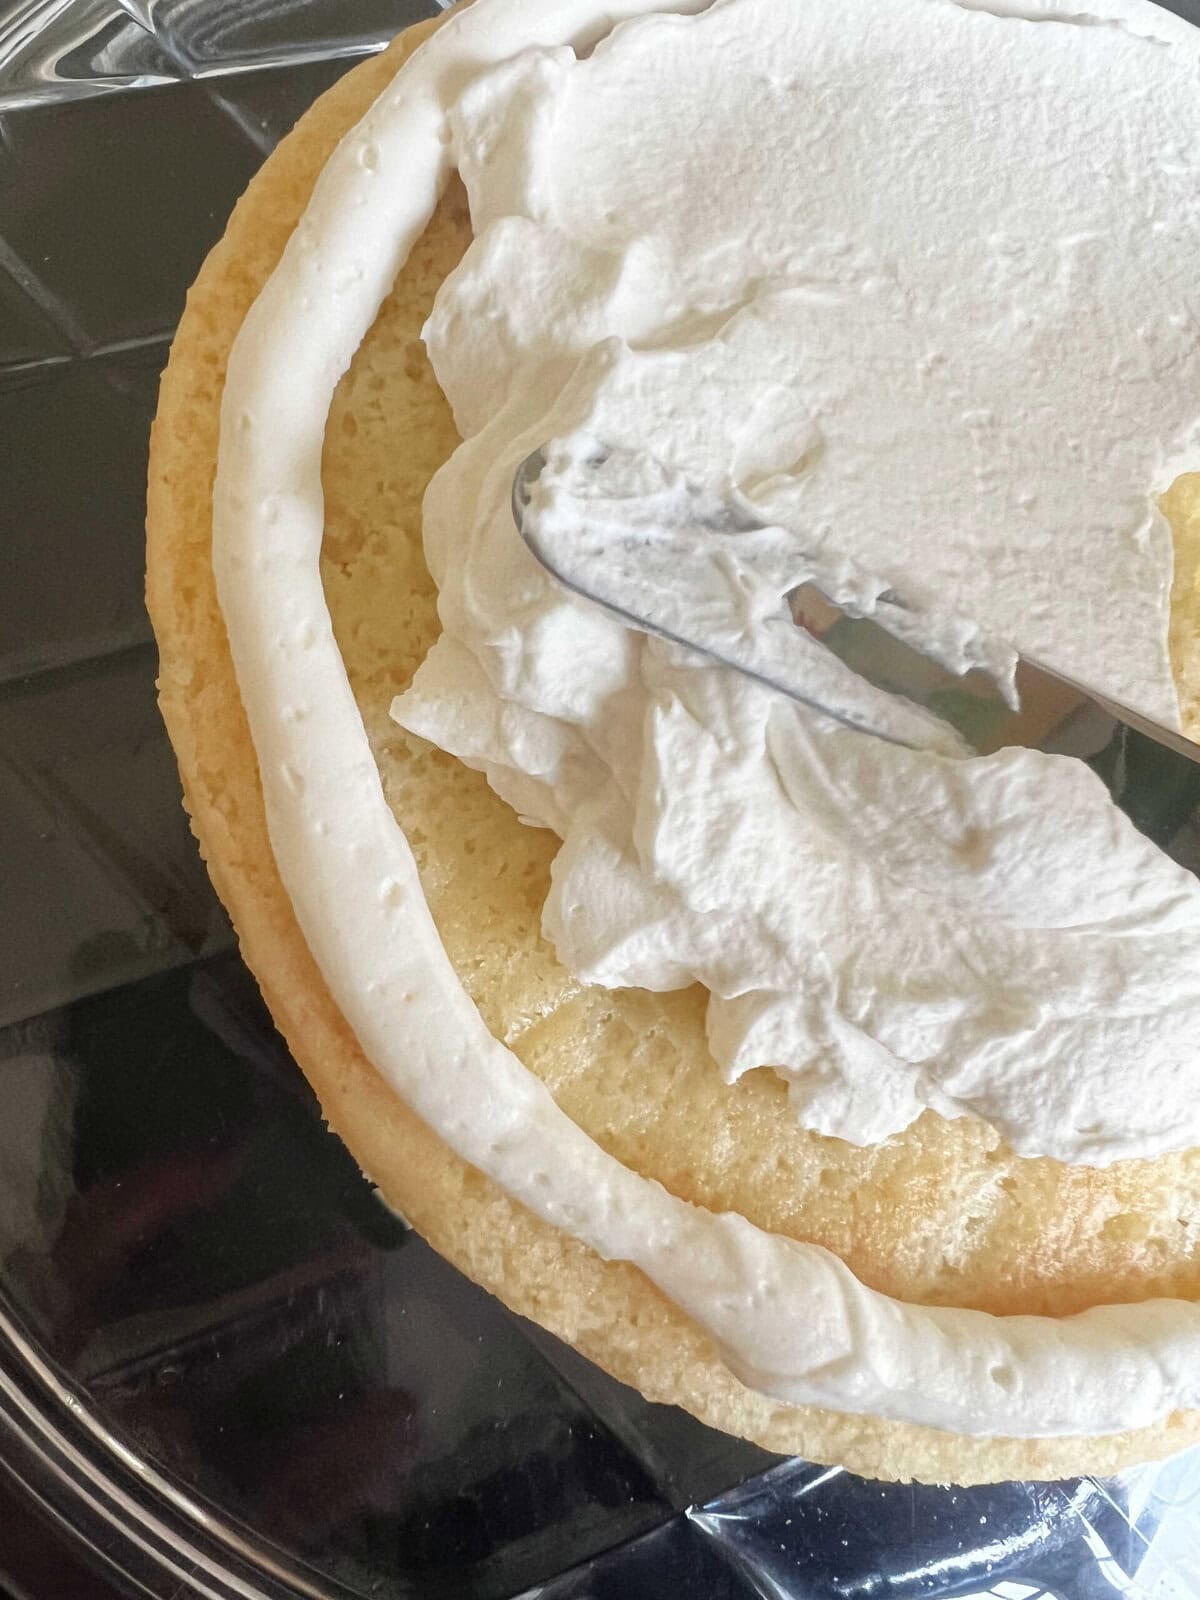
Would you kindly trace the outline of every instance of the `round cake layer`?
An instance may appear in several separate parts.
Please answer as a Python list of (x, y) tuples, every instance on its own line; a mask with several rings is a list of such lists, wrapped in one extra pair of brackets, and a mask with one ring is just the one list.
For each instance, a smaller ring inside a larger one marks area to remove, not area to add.
[[(1166, 1294), (1195, 1297), (1192, 1229), (1199, 1168), (1193, 1154), (1097, 1171), (1015, 1159), (982, 1126), (927, 1117), (904, 1137), (866, 1151), (798, 1131), (778, 1080), (760, 1072), (727, 1089), (707, 1057), (699, 991), (666, 996), (581, 989), (558, 964), (537, 933), (553, 839), (523, 826), (475, 773), (397, 730), (386, 711), (437, 633), (433, 591), (420, 552), (420, 497), (427, 479), (458, 442), (418, 338), (432, 295), (470, 236), (460, 197), (448, 197), (337, 394), (325, 442), (326, 591), (348, 669), (389, 797), (421, 863), (423, 885), (453, 963), (489, 1025), (551, 1089), (562, 1107), (610, 1152), (681, 1196), (835, 1250), (865, 1281), (905, 1300), (1051, 1313)], [(449, 1152), (376, 1077), (323, 988), (279, 883), (264, 828), (255, 767), (213, 593), (207, 545), (223, 360), (248, 305), (276, 259), (329, 149), (381, 88), (412, 41), (408, 38), (332, 90), (263, 170), (193, 292), (164, 386), (151, 473), (151, 604), (163, 651), (163, 703), (210, 868), (275, 1013), (334, 1125), (387, 1196), (464, 1270), (655, 1398), (679, 1401), (709, 1421), (781, 1448), (887, 1475), (961, 1479), (1100, 1469), (1188, 1442), (1192, 1419), (1119, 1440), (990, 1442), (771, 1403), (735, 1383), (704, 1338), (630, 1267), (605, 1262), (532, 1218)], [(1195, 501), (1181, 485), (1170, 505), (1177, 541), (1196, 541)]]

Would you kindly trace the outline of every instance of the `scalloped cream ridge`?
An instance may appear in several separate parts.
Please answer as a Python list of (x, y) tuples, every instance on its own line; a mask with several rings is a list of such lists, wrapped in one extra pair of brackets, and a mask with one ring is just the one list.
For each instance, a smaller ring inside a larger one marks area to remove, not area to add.
[[(1200, 1307), (1176, 1300), (1097, 1308), (1069, 1318), (997, 1317), (966, 1310), (907, 1306), (864, 1287), (831, 1252), (762, 1232), (738, 1215), (704, 1212), (618, 1164), (558, 1109), (548, 1092), (484, 1027), (445, 954), (423, 897), (412, 853), (389, 811), (332, 632), (318, 568), (323, 525), (320, 469), (325, 422), (334, 390), (436, 202), (452, 164), (445, 110), (473, 75), (532, 45), (587, 42), (599, 23), (593, 0), (478, 0), (420, 49), (327, 165), (303, 219), (238, 336), (227, 371), (214, 508), (214, 564), (219, 596), (260, 769), (272, 847), (301, 928), (332, 993), (367, 1055), (395, 1091), (460, 1154), (544, 1220), (582, 1239), (603, 1257), (630, 1261), (714, 1337), (731, 1369), (749, 1386), (784, 1400), (974, 1433), (1030, 1437), (1124, 1431), (1200, 1402)], [(1135, 30), (1152, 15), (1155, 27), (1195, 41), (1188, 26), (1148, 6), (1109, 3), (1106, 10)], [(633, 1), (604, 8), (603, 25), (659, 7)]]

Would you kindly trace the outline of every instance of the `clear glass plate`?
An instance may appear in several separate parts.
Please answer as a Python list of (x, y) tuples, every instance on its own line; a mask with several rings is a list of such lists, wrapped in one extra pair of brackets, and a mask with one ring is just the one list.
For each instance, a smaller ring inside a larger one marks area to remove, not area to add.
[(173, 760), (154, 706), (155, 657), (142, 604), (142, 503), (147, 433), (159, 372), (186, 287), (251, 173), (299, 112), (344, 69), (433, 6), (410, 0), (46, 0), (0, 3), (0, 902), (5, 912), (0, 994), (0, 1473), (125, 1590), (150, 1596), (617, 1597), (845, 1597), (993, 1595), (1002, 1600), (1200, 1594), (1200, 1457), (1135, 1471), (1112, 1483), (1014, 1484), (972, 1491), (885, 1486), (764, 1453), (640, 1399), (462, 1279), (382, 1206), (321, 1119), (239, 959), (184, 822)]

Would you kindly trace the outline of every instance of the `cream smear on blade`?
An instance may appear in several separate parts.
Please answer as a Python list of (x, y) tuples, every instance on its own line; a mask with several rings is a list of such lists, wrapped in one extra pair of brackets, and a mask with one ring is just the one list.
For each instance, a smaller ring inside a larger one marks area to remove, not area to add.
[[(946, 362), (967, 388), (932, 384), (954, 443), (924, 444), (926, 422), (879, 400), (862, 411), (855, 373), (791, 367), (770, 352), (803, 353), (792, 310), (803, 305), (813, 336), (841, 318), (858, 343), (902, 309), (927, 336), (934, 284), (899, 271), (909, 225), (891, 214), (922, 201), (924, 123), (896, 124), (912, 164), (909, 188), (890, 197), (868, 250), (851, 188), (842, 245), (811, 227), (798, 256), (768, 215), (749, 234), (727, 219), (731, 258), (755, 240), (755, 280), (708, 248), (713, 219), (662, 211), (654, 228), (622, 244), (623, 214), (593, 209), (615, 152), (600, 139), (606, 95), (585, 96), (556, 124), (555, 104), (584, 66), (554, 41), (588, 46), (637, 6), (477, 0), (421, 49), (333, 157), (280, 264), (248, 317), (229, 360), (214, 511), (214, 558), (220, 599), (260, 765), (274, 854), (309, 946), (365, 1052), (396, 1090), (458, 1152), (536, 1213), (611, 1258), (628, 1259), (710, 1332), (742, 1380), (779, 1398), (986, 1434), (1104, 1433), (1141, 1425), (1200, 1400), (1200, 1310), (1181, 1301), (1101, 1308), (1062, 1321), (907, 1306), (863, 1287), (833, 1255), (687, 1204), (606, 1156), (483, 1026), (438, 941), (410, 852), (389, 811), (334, 641), (319, 577), (321, 440), (332, 392), (456, 162), (472, 190), (478, 239), (435, 314), (430, 343), (467, 441), (430, 496), (429, 544), (450, 640), (402, 715), (436, 714), (439, 688), (478, 685), (471, 712), (492, 739), (498, 703), (529, 718), (519, 744), (467, 750), (530, 815), (563, 828), (568, 876), (575, 762), (603, 783), (613, 811), (595, 819), (609, 857), (579, 871), (643, 869), (721, 904), (748, 841), (730, 834), (731, 855), (704, 886), (687, 854), (715, 842), (696, 788), (672, 788), (673, 769), (700, 756), (715, 794), (743, 779), (743, 810), (775, 786), (763, 826), (774, 826), (781, 794), (836, 839), (852, 806), (904, 873), (929, 849), (937, 895), (973, 914), (980, 893), (1009, 937), (1006, 962), (1064, 963), (1065, 929), (1112, 944), (1095, 979), (1067, 973), (1071, 1007), (1099, 1005), (1120, 1038), (1127, 983), (1158, 1005), (1134, 948), (1198, 938), (1192, 885), (1156, 869), (1087, 783), (1070, 790), (1070, 828), (1099, 828), (1124, 882), (1123, 922), (1103, 891), (1079, 885), (1082, 903), (1021, 873), (982, 880), (955, 858), (956, 804), (992, 828), (987, 848), (1004, 852), (1014, 828), (1042, 850), (1026, 772), (998, 758), (993, 786), (963, 776), (975, 764), (922, 757), (892, 775), (822, 725), (778, 714), (769, 697), (687, 664), (576, 608), (569, 623), (574, 674), (553, 666), (569, 642), (536, 566), (514, 567), (498, 518), (517, 460), (563, 421), (645, 426), (637, 442), (700, 473), (726, 469), (764, 507), (777, 495), (806, 517), (880, 501), (852, 553), (887, 572), (932, 542), (912, 521), (928, 483), (944, 529), (965, 506), (955, 464), (966, 445), (982, 495), (1004, 444), (1029, 466), (1011, 492), (1032, 518), (1011, 567), (977, 581), (978, 547), (956, 557), (947, 538), (924, 577), (1022, 643), (1161, 716), (1174, 710), (1162, 634), (1169, 555), (1148, 498), (1186, 458), (1189, 422), (1165, 401), (1198, 359), (1189, 329), (1175, 329), (1177, 228), (1195, 238), (1195, 203), (1184, 181), (1200, 35), (1148, 4), (1106, 4), (1103, 27), (1015, 20), (937, 0), (898, 0), (869, 12), (848, 3), (775, 8), (793, 31), (774, 38), (757, 0), (732, 0), (702, 17), (651, 15), (616, 30), (586, 63), (654, 133), (651, 101), (738, 37), (729, 75), (705, 73), (714, 127), (730, 117), (724, 94), (789, 95), (825, 120), (805, 149), (805, 174), (833, 189), (851, 67), (860, 114), (900, 73), (916, 114), (923, 83), (937, 105), (976, 105), (981, 138), (999, 138), (980, 68), (1020, 87), (1061, 142), (1064, 116), (1121, 119), (1147, 234), (1162, 240), (1161, 302), (1125, 301), (1142, 332), (1109, 345), (1113, 373), (1142, 397), (1136, 435), (1102, 434), (1128, 473), (1113, 526), (1110, 467), (1085, 515), (1097, 549), (1117, 548), (1103, 583), (1128, 575), (1115, 607), (1134, 644), (1118, 675), (1093, 672), (1100, 637), (1055, 649), (1054, 579), (1078, 548), (1042, 564), (1038, 604), (1021, 574), (1038, 563), (1040, 514), (1054, 520), (1058, 479), (1014, 441), (1009, 389), (986, 420), (969, 401), (973, 353), (943, 307), (940, 346), (896, 338), (874, 362), (880, 397)], [(891, 943), (897, 992), (880, 1015), (866, 1015), (851, 971), (803, 1027), (852, 1056), (870, 1046), (899, 1115), (914, 1083), (962, 1110), (981, 1089), (985, 1031), (976, 986), (952, 984), (921, 1025), (902, 989), (906, 958)], [(998, 348), (1037, 339), (1024, 315), (1059, 284), (1006, 233), (994, 246)], [(704, 119), (693, 106), (655, 179), (659, 196), (705, 172)], [(932, 1063), (938, 1038), (964, 1039), (970, 1082), (946, 1082), (892, 1053), (900, 1036)], [(566, 190), (539, 155), (576, 122), (591, 129)], [(770, 1008), (744, 1006), (717, 981), (732, 1038), (771, 1037)], [(737, 148), (743, 179), (721, 191), (735, 207), (779, 153), (746, 138)], [(660, 982), (680, 982), (695, 954), (677, 929), (652, 948)], [(1104, 269), (1078, 228), (1058, 255), (1064, 283)], [(917, 816), (898, 839), (886, 795), (893, 778), (910, 785)], [(1007, 189), (985, 160), (982, 175), (1019, 209), (1037, 142)], [(857, 869), (844, 840), (819, 867), (837, 884)], [(1093, 450), (1085, 434), (1061, 440), (1047, 414), (1042, 449)], [(991, 1035), (1011, 1037), (1009, 987), (1000, 988)], [(627, 767), (621, 746), (651, 726), (643, 767)], [(1162, 1122), (1140, 1134), (1153, 1147), (1194, 1137)], [(870, 117), (858, 114), (849, 133), (869, 171)], [(519, 244), (524, 283), (516, 298), (503, 261)], [(891, 467), (885, 492), (852, 483), (878, 471), (877, 451)], [(1020, 1120), (1024, 1085), (987, 1112)], [(563, 949), (576, 900), (555, 889)], [(491, 331), (475, 340), (453, 330), (468, 310)], [(1110, 1109), (1097, 1112), (1062, 1111), (1080, 1136)], [(1019, 1021), (1034, 1038), (1046, 1020), (1033, 1003)], [(1152, 1098), (1180, 1107), (1166, 1070)], [(1181, 973), (1170, 1007), (1197, 1003)], [(930, 449), (919, 470), (902, 470), (907, 451)], [(661, 783), (670, 804), (635, 806)], [(1081, 84), (1105, 79), (1093, 112)], [(787, 978), (794, 955), (756, 980)], [(506, 612), (526, 596), (520, 633)], [(1014, 1055), (993, 1076), (1020, 1076)]]

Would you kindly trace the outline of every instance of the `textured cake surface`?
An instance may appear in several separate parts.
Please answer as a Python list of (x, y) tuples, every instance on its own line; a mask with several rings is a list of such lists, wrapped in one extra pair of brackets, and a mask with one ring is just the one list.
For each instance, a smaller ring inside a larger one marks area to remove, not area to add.
[[(981, 1124), (927, 1117), (884, 1147), (863, 1150), (798, 1129), (781, 1081), (763, 1070), (725, 1087), (705, 1048), (701, 990), (665, 995), (583, 988), (562, 968), (538, 932), (554, 837), (523, 825), (477, 774), (397, 728), (386, 713), (438, 633), (435, 592), (420, 550), (420, 505), (425, 483), (458, 442), (419, 335), (436, 289), (471, 237), (463, 197), (451, 189), (339, 389), (327, 429), (323, 473), (326, 500), (325, 587), (339, 643), (391, 804), (417, 855), (426, 895), (448, 952), (489, 1027), (547, 1084), (564, 1110), (620, 1160), (687, 1199), (836, 1251), (866, 1283), (905, 1300), (1059, 1316), (1097, 1303), (1200, 1294), (1200, 1152), (1095, 1170), (1015, 1157)], [(878, 1475), (956, 1481), (1111, 1470), (1126, 1461), (1179, 1448), (1200, 1434), (1195, 1415), (1117, 1439), (1026, 1441), (965, 1439), (911, 1426), (780, 1405), (739, 1386), (708, 1340), (629, 1266), (603, 1262), (577, 1242), (537, 1221), (446, 1148), (376, 1076), (329, 997), (297, 926), (269, 849), (256, 768), (213, 589), (209, 550), (219, 402), (226, 355), (248, 306), (276, 260), (330, 149), (386, 83), (423, 30), (411, 30), (386, 55), (359, 68), (323, 98), (257, 177), (193, 290), (164, 382), (151, 465), (149, 599), (162, 654), (161, 695), (200, 844), (275, 1016), (320, 1096), (328, 1119), (387, 1197), (461, 1269), (655, 1399), (677, 1401), (707, 1421), (768, 1445)], [(1200, 494), (1185, 480), (1167, 498), (1178, 553), (1171, 652), (1190, 716), (1199, 677), (1194, 646)]]

